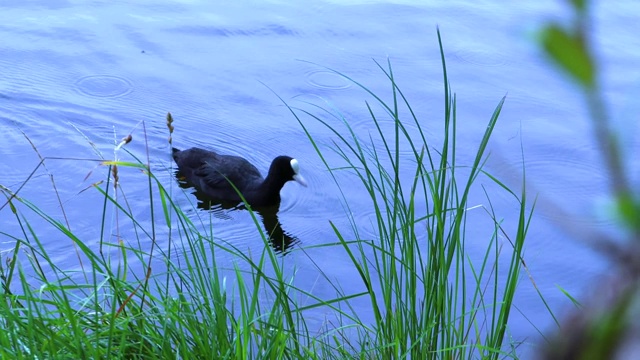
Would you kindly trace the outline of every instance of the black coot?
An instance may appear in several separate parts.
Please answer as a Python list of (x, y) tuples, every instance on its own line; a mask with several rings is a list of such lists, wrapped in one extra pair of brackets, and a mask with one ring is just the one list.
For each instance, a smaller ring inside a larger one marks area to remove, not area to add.
[(173, 147), (173, 157), (178, 167), (179, 172), (192, 184), (210, 198), (222, 201), (242, 201), (231, 183), (241, 192), (247, 202), (253, 206), (272, 206), (280, 203), (280, 191), (286, 182), (293, 180), (304, 186), (308, 186), (305, 180), (299, 173), (299, 166), (297, 160), (287, 156), (278, 156), (272, 162), (267, 175), (264, 179), (258, 169), (242, 157), (230, 155), (223, 155), (199, 148), (192, 148), (185, 150), (179, 150)]

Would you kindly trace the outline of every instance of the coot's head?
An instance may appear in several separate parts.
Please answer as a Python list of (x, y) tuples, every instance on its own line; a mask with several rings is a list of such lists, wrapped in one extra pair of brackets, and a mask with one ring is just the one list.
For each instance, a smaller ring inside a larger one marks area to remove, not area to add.
[(277, 156), (273, 161), (270, 167), (269, 172), (269, 177), (274, 177), (281, 180), (283, 183), (288, 181), (293, 180), (306, 187), (307, 183), (305, 179), (300, 175), (299, 170), (299, 165), (297, 160), (288, 156)]

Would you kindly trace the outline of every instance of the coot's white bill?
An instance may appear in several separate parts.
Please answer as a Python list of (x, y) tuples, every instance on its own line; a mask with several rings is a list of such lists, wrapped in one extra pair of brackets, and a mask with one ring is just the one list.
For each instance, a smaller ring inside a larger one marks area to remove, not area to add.
[(301, 185), (305, 187), (307, 187), (307, 183), (305, 179), (299, 174), (295, 174), (293, 177), (294, 180)]
[(292, 178), (297, 182), (303, 186), (307, 187), (307, 183), (305, 179), (299, 174), (299, 164), (297, 160), (295, 159), (291, 159), (290, 164), (294, 174)]

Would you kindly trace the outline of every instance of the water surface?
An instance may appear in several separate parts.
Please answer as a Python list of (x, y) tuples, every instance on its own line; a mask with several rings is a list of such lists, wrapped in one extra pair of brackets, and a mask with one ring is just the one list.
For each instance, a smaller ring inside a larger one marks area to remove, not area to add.
[[(521, 162), (524, 157), (530, 193), (539, 195), (539, 204), (526, 247), (527, 264), (537, 286), (558, 314), (570, 308), (570, 302), (557, 289), (557, 285), (578, 296), (590, 292), (606, 263), (576, 239), (572, 228), (607, 231), (615, 226), (593, 206), (606, 199), (608, 179), (592, 137), (584, 106), (574, 87), (544, 60), (535, 42), (535, 32), (545, 20), (569, 17), (561, 1), (542, 1), (506, 7), (501, 2), (361, 1), (260, 2), (242, 1), (219, 4), (206, 1), (155, 0), (132, 3), (92, 1), (3, 1), (0, 5), (0, 122), (4, 141), (0, 142), (0, 183), (15, 190), (40, 162), (26, 136), (44, 157), (130, 159), (123, 151), (114, 155), (113, 145), (130, 132), (135, 140), (126, 148), (141, 159), (148, 157), (164, 184), (182, 193), (172, 174), (165, 114), (170, 111), (175, 118), (174, 147), (202, 146), (245, 157), (265, 172), (272, 158), (283, 153), (299, 158), (310, 188), (288, 184), (282, 191), (283, 202), (278, 217), (283, 230), (295, 237), (298, 248), (337, 241), (328, 221), (348, 230), (340, 193), (298, 123), (273, 93), (295, 106), (304, 107), (306, 101), (339, 109), (364, 139), (373, 129), (364, 102), (365, 92), (326, 68), (335, 69), (363, 83), (377, 94), (389, 94), (389, 84), (374, 62), (391, 62), (398, 82), (423, 123), (422, 127), (433, 141), (438, 142), (443, 116), (442, 75), (435, 28), (441, 27), (451, 84), (458, 97), (460, 160), (470, 162), (485, 125), (502, 95), (509, 94), (491, 145), (488, 169), (515, 188), (521, 183)], [(625, 147), (630, 155), (638, 151), (637, 106), (632, 101), (638, 93), (640, 42), (634, 32), (636, 4), (629, 2), (596, 7), (595, 26), (603, 68), (605, 89), (616, 121), (625, 129)], [(53, 174), (72, 229), (90, 246), (98, 246), (99, 198), (96, 191), (82, 191), (105, 176), (105, 169), (88, 160), (46, 160), (47, 170)], [(316, 265), (345, 288), (362, 288), (346, 255), (336, 247), (288, 253), (287, 264), (297, 271), (296, 281), (320, 297), (331, 298), (334, 290), (319, 277)], [(523, 276), (510, 329), (511, 338), (536, 344), (537, 329), (553, 329), (553, 323), (529, 279)], [(219, 211), (214, 214), (192, 214), (211, 221), (217, 238), (258, 254), (263, 245), (246, 211)], [(48, 212), (58, 214), (60, 206), (49, 177), (39, 170), (20, 194)], [(137, 218), (144, 223), (150, 221), (143, 176), (127, 168), (119, 176)], [(366, 191), (350, 185), (349, 204), (365, 235), (376, 236), (371, 224), (373, 213)], [(71, 243), (53, 236), (45, 240), (60, 267), (77, 264)], [(317, 142), (327, 148), (335, 136), (325, 128), (307, 118), (307, 124)], [(515, 221), (514, 207), (507, 196), (499, 195), (494, 203), (507, 223)], [(484, 250), (493, 229), (469, 239), (471, 249)], [(189, 192), (175, 198), (187, 210), (194, 199)], [(358, 183), (356, 177), (341, 173), (339, 180), (344, 184)], [(488, 205), (479, 192), (469, 205)], [(1, 230), (15, 234), (12, 222)], [(113, 230), (119, 219), (108, 219)], [(4, 238), (3, 251), (12, 245)], [(10, 218), (6, 208), (0, 216)], [(325, 314), (316, 314), (320, 324)]]

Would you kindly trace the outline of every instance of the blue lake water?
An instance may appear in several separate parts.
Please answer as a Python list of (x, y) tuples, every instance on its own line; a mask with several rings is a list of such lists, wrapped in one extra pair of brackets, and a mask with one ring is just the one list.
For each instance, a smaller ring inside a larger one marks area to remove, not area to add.
[[(608, 263), (578, 240), (580, 232), (613, 232), (616, 226), (606, 215), (608, 177), (594, 143), (585, 107), (575, 87), (545, 60), (536, 42), (537, 30), (549, 19), (570, 19), (570, 13), (561, 1), (540, 1), (508, 6), (499, 1), (248, 1), (226, 2), (153, 0), (134, 3), (95, 1), (3, 1), (0, 5), (0, 121), (4, 141), (0, 142), (0, 184), (15, 190), (40, 162), (25, 134), (44, 157), (113, 159), (115, 143), (131, 132), (135, 140), (126, 147), (137, 156), (145, 159), (147, 142), (152, 166), (167, 187), (175, 180), (167, 169), (171, 165), (165, 116), (169, 110), (175, 118), (173, 140), (175, 147), (201, 146), (244, 156), (264, 172), (275, 155), (287, 154), (298, 158), (310, 188), (286, 184), (279, 219), (284, 229), (297, 237), (300, 247), (337, 241), (328, 221), (346, 229), (349, 225), (341, 206), (341, 196), (297, 121), (273, 93), (299, 108), (309, 102), (338, 108), (364, 139), (373, 129), (364, 102), (367, 95), (358, 87), (325, 68), (337, 70), (368, 86), (376, 94), (389, 94), (389, 83), (373, 61), (391, 62), (398, 83), (421, 119), (428, 134), (437, 140), (443, 117), (443, 88), (436, 25), (441, 29), (452, 89), (457, 93), (460, 161), (470, 163), (480, 137), (497, 103), (507, 93), (507, 99), (492, 141), (487, 169), (515, 189), (521, 184), (521, 162), (524, 155), (529, 193), (539, 198), (525, 253), (529, 274), (554, 311), (561, 317), (572, 305), (557, 287), (577, 296), (591, 294)], [(634, 31), (639, 5), (628, 1), (605, 7), (602, 1), (594, 6), (594, 31), (606, 95), (632, 168), (638, 170), (638, 113), (640, 40)], [(85, 189), (106, 176), (95, 162), (75, 160), (46, 160), (47, 170), (53, 174), (72, 229), (85, 238), (88, 245), (97, 247), (100, 194)], [(345, 288), (362, 287), (347, 256), (336, 247), (328, 255), (325, 248), (290, 253), (285, 262), (297, 271), (296, 280), (317, 296), (331, 298), (333, 289), (320, 279), (316, 265)], [(511, 320), (510, 337), (525, 342), (521, 350), (526, 356), (538, 342), (537, 328), (545, 332), (555, 327), (529, 276), (523, 276)], [(257, 254), (263, 246), (247, 212), (237, 211), (213, 215), (215, 236)], [(135, 215), (149, 223), (144, 176), (125, 168), (119, 178)], [(20, 193), (43, 209), (57, 214), (60, 208), (48, 176), (40, 170)], [(371, 231), (372, 212), (366, 191), (350, 186), (349, 203), (363, 231)], [(53, 237), (43, 239), (62, 268), (77, 266), (71, 242)], [(493, 202), (508, 227), (516, 218), (514, 203), (506, 195), (498, 194)], [(307, 118), (307, 124), (317, 142), (327, 150), (336, 135)], [(470, 250), (484, 251), (493, 229), (469, 235)], [(3, 232), (17, 233), (10, 216), (6, 207), (0, 214)], [(469, 205), (488, 205), (480, 191)], [(0, 238), (2, 251), (12, 247), (10, 238)], [(358, 180), (346, 174), (339, 179), (347, 185)], [(189, 197), (179, 196), (176, 201), (189, 208)], [(326, 314), (315, 314), (319, 322)]]

